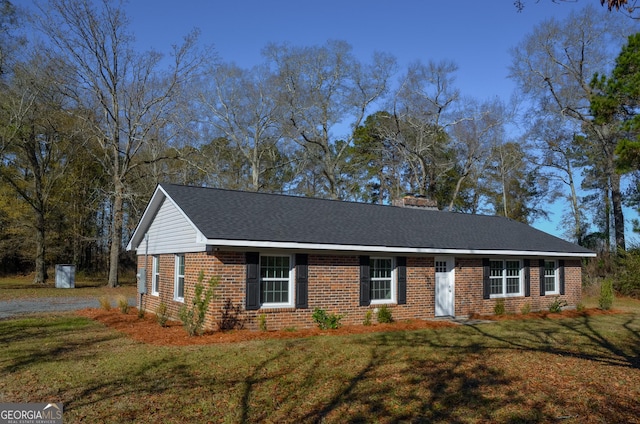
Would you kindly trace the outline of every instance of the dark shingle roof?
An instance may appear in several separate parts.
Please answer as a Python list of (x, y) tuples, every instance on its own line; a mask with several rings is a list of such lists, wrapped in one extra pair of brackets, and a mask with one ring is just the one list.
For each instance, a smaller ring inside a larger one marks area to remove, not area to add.
[(441, 211), (387, 206), (270, 194), (164, 184), (162, 188), (182, 210), (207, 239), (274, 242), (279, 243), (299, 243), (419, 249), (450, 249), (468, 251), (482, 250), (568, 253), (589, 256), (594, 254), (585, 248), (550, 235), (524, 224), (502, 217), (465, 214)]

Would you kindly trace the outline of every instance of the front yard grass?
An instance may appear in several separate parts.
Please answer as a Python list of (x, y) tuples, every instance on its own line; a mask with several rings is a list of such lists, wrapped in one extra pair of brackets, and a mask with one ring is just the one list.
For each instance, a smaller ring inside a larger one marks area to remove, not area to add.
[(430, 330), (389, 332), (344, 336), (320, 336), (307, 338), (179, 347), (156, 346), (140, 343), (98, 323), (71, 313), (30, 317), (0, 321), (0, 402), (63, 402), (65, 423), (88, 422), (214, 422), (231, 423), (254, 422), (302, 423), (405, 422), (468, 423), (542, 423), (639, 422), (640, 405), (640, 312), (575, 318), (517, 320)]

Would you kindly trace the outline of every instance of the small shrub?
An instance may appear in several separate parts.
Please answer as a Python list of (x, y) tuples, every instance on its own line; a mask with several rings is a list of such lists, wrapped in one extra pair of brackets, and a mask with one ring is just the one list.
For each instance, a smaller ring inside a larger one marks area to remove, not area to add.
[(562, 299), (558, 296), (556, 296), (553, 302), (549, 304), (548, 308), (550, 313), (558, 313), (562, 311), (562, 308), (567, 306), (568, 305), (567, 301)]
[(202, 335), (204, 331), (205, 316), (210, 302), (214, 296), (214, 290), (218, 283), (218, 278), (211, 277), (207, 282), (205, 291), (204, 276), (204, 271), (201, 270), (198, 277), (198, 280), (194, 288), (194, 295), (191, 306), (183, 305), (178, 312), (179, 317), (183, 325), (189, 336)]
[(110, 299), (106, 296), (101, 296), (99, 299), (100, 306), (103, 310), (107, 311), (111, 310), (111, 304)]
[(266, 332), (267, 330), (267, 323), (266, 316), (265, 314), (261, 314), (258, 319), (259, 321), (259, 327), (261, 331)]
[(312, 317), (320, 329), (324, 330), (329, 329), (336, 329), (341, 326), (340, 321), (343, 317), (343, 315), (329, 314), (324, 310), (316, 307), (313, 312)]
[(371, 309), (370, 309), (366, 311), (365, 316), (363, 323), (363, 325), (368, 326), (370, 326), (372, 323), (372, 316), (373, 314)]
[(576, 309), (578, 312), (582, 312), (586, 309), (585, 305), (581, 302), (576, 305)]
[(378, 323), (392, 323), (393, 321), (392, 312), (390, 308), (389, 308), (385, 305), (384, 305), (378, 309), (377, 319)]
[(526, 315), (530, 313), (531, 311), (531, 307), (530, 303), (526, 303), (522, 305), (521, 309), (521, 313), (524, 315)]
[(130, 309), (129, 305), (128, 300), (125, 296), (121, 295), (117, 297), (117, 303), (120, 310), (122, 314), (128, 314)]
[(612, 279), (607, 278), (602, 282), (601, 286), (599, 300), (599, 307), (603, 310), (607, 310), (611, 309), (614, 300), (613, 283)]
[(297, 328), (295, 327), (288, 327), (284, 328), (284, 331), (287, 332), (296, 332), (297, 330)]
[(506, 311), (505, 308), (505, 303), (504, 299), (498, 299), (495, 304), (494, 309), (494, 314), (497, 315), (504, 315)]
[(161, 302), (158, 306), (155, 311), (156, 315), (156, 319), (159, 324), (161, 327), (165, 327), (169, 317), (168, 314), (168, 309), (167, 305), (163, 302)]
[(145, 312), (143, 308), (141, 306), (137, 311), (137, 315), (138, 319), (143, 319), (145, 315)]

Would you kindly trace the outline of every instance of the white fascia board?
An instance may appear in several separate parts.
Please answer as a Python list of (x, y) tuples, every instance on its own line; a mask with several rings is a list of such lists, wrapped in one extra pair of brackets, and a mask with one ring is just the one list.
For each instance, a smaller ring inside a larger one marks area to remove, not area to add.
[(417, 254), (467, 255), (514, 256), (555, 257), (574, 257), (578, 258), (587, 257), (595, 257), (596, 253), (589, 253), (589, 254), (566, 252), (528, 251), (506, 250), (450, 249), (428, 248), (418, 248), (352, 245), (322, 244), (308, 243), (286, 242), (257, 241), (239, 240), (209, 239), (200, 238), (196, 241), (218, 247), (239, 247), (285, 249), (312, 250), (347, 251)]
[(136, 250), (143, 239), (145, 234), (149, 227), (162, 202), (167, 196), (166, 192), (158, 185), (147, 206), (126, 248), (127, 251)]

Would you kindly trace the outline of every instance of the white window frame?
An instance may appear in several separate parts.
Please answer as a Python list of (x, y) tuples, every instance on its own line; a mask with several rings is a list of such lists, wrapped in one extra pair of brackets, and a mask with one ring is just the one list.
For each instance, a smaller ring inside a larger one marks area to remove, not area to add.
[[(259, 282), (260, 300), (262, 308), (283, 308), (294, 307), (294, 280), (295, 282), (294, 271), (295, 268), (293, 255), (273, 254), (261, 254), (260, 257), (259, 271), (260, 275)], [(289, 272), (288, 279), (272, 278), (262, 278), (262, 269), (263, 259), (268, 257), (279, 257), (288, 258), (289, 262)], [(287, 282), (288, 292), (288, 302), (263, 302), (263, 283), (269, 281), (282, 281)]]
[[(396, 292), (397, 294), (396, 285), (396, 269), (395, 258), (391, 257), (370, 257), (370, 304), (385, 304), (396, 303)], [(375, 260), (391, 260), (391, 274), (390, 278), (391, 296), (389, 299), (373, 299), (372, 292), (373, 294), (373, 285), (374, 281), (384, 281), (389, 279), (385, 278), (372, 277), (373, 271), (374, 269), (373, 264)]]
[(151, 294), (155, 296), (159, 296), (160, 271), (160, 263), (159, 259), (160, 259), (159, 255), (152, 255), (152, 265)]
[[(560, 295), (559, 285), (560, 287), (559, 280), (559, 274), (558, 261), (551, 259), (552, 260), (544, 259), (544, 272), (543, 283), (545, 286), (545, 295), (549, 294), (554, 295), (552, 294)], [(546, 277), (547, 279), (546, 270), (546, 263), (553, 263), (554, 273), (553, 275), (554, 279), (554, 290), (547, 290), (546, 283)]]
[[(185, 254), (175, 254), (174, 281), (174, 300), (180, 302), (184, 302), (185, 280), (184, 276), (186, 266), (185, 259)], [(182, 288), (183, 296), (178, 296), (179, 286), (181, 280), (182, 284)], [(180, 263), (181, 257), (183, 262), (183, 267), (182, 274), (180, 274)]]
[[(490, 287), (492, 282), (495, 280), (501, 280), (502, 284), (502, 293), (490, 294), (490, 298), (497, 298), (520, 297), (524, 296), (524, 282), (523, 263), (522, 259), (506, 258), (495, 258), (490, 260), (490, 262), (502, 262), (502, 271), (501, 276), (490, 276)], [(507, 280), (508, 276), (506, 274), (507, 269), (506, 266), (507, 262), (518, 262), (518, 279), (519, 289), (517, 293), (507, 293)]]

